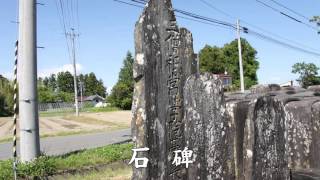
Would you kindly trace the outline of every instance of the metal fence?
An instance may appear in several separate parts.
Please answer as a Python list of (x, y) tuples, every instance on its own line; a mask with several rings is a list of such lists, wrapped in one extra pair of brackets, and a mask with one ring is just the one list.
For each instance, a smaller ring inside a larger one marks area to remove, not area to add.
[[(39, 103), (38, 108), (39, 112), (48, 112), (65, 111), (71, 111), (75, 109), (74, 103), (58, 102), (56, 103)], [(80, 102), (79, 106), (81, 104)]]

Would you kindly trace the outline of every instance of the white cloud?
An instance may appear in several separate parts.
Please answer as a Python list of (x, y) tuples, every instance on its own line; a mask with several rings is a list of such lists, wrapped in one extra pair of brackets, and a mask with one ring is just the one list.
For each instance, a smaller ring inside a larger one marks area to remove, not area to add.
[[(60, 72), (65, 72), (69, 71), (72, 75), (73, 73), (73, 65), (71, 64), (66, 64), (61, 67), (55, 68), (44, 69), (39, 71), (38, 72), (38, 77), (47, 77), (51, 75), (52, 74), (56, 74)], [(77, 74), (81, 73), (83, 70), (84, 69), (82, 65), (80, 64), (76, 64)]]
[(13, 78), (13, 72), (6, 72), (2, 74), (5, 78), (12, 80)]

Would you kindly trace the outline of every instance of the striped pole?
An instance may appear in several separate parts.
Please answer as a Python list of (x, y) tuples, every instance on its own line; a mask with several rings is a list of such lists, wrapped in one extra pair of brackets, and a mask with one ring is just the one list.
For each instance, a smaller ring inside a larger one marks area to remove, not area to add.
[(15, 53), (14, 70), (14, 108), (13, 125), (13, 163), (14, 179), (16, 180), (17, 178), (17, 147), (16, 149), (17, 141), (17, 132), (16, 128), (17, 122), (18, 109), (17, 104), (17, 97), (18, 93), (17, 88), (17, 72), (18, 54), (18, 41), (16, 41), (15, 46)]

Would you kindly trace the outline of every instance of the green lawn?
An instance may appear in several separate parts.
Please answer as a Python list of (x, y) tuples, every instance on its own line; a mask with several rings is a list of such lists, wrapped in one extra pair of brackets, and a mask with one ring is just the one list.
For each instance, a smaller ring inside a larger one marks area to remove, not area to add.
[[(123, 161), (131, 158), (132, 152), (133, 144), (129, 143), (130, 144), (111, 145), (94, 149), (87, 150), (62, 156), (51, 156), (53, 157), (46, 156), (42, 156), (32, 163), (26, 164), (18, 163), (18, 177), (25, 179), (31, 179), (35, 177), (45, 178), (45, 177), (57, 174), (63, 174), (63, 172), (73, 171), (81, 172), (81, 169), (86, 169), (89, 167), (93, 167), (101, 165), (105, 165), (114, 162), (119, 161)], [(13, 179), (12, 166), (12, 160), (7, 160), (5, 161), (0, 161), (0, 180)]]

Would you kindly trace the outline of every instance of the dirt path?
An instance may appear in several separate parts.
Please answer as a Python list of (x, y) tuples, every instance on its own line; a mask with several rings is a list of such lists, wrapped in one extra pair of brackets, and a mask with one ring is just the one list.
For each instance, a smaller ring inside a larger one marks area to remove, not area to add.
[[(115, 111), (113, 112), (86, 113), (81, 113), (81, 117), (76, 117), (72, 115), (59, 116), (51, 117), (40, 117), (40, 136), (61, 136), (65, 135), (86, 133), (93, 132), (110, 131), (112, 130), (125, 129), (130, 127), (131, 119), (131, 111)], [(11, 138), (12, 134), (12, 117), (7, 117), (5, 118), (0, 118), (0, 141), (3, 141), (7, 139)], [(18, 137), (19, 135), (19, 130), (18, 131)], [(19, 126), (17, 128), (19, 129)]]

